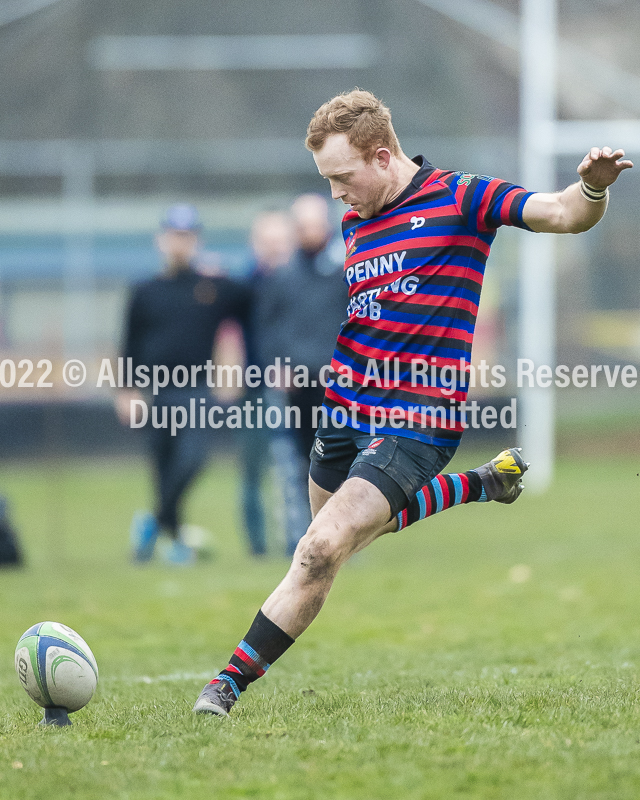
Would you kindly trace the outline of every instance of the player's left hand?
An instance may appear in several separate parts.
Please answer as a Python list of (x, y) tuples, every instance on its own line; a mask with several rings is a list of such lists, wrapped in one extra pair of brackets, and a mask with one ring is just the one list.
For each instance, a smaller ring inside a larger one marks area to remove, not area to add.
[(625, 154), (624, 150), (620, 149), (614, 151), (609, 147), (598, 148), (593, 146), (578, 167), (577, 172), (585, 182), (595, 189), (604, 189), (614, 183), (622, 170), (632, 168), (634, 164), (629, 160), (624, 158)]

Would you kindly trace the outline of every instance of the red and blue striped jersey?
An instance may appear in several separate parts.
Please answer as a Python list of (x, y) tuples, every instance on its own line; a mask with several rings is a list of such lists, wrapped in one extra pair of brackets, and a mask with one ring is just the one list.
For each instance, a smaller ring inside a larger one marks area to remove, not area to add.
[(486, 261), (498, 227), (505, 224), (528, 229), (522, 218), (524, 204), (532, 193), (499, 179), (436, 169), (421, 156), (413, 160), (420, 166), (410, 185), (374, 218), (364, 220), (351, 210), (343, 218), (343, 233), (347, 249), (344, 276), (349, 288), (348, 318), (341, 328), (332, 362), (333, 370), (345, 377), (327, 388), (324, 403), (337, 422), (368, 431), (374, 419), (376, 433), (409, 437), (440, 446), (457, 446), (463, 431), (461, 405), (467, 396), (466, 371), (470, 363), (472, 344)]

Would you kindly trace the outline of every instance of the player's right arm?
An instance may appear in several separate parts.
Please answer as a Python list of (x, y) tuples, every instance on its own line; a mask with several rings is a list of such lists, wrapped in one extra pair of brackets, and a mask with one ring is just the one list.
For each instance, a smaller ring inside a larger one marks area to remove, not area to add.
[[(608, 192), (603, 194), (608, 187), (614, 183), (623, 170), (633, 167), (632, 161), (624, 159), (625, 152), (620, 149), (613, 151), (608, 147), (601, 148), (593, 147), (584, 158), (577, 170), (581, 180), (558, 193), (534, 193), (527, 200), (523, 209), (522, 219), (533, 231), (551, 233), (579, 233), (591, 229), (603, 216), (607, 208)], [(585, 195), (591, 195), (593, 199), (588, 199)]]

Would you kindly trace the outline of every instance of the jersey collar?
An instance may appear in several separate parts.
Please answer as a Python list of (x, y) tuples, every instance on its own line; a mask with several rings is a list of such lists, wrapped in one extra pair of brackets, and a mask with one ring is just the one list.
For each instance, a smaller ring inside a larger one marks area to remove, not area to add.
[(419, 168), (409, 185), (401, 192), (401, 194), (392, 201), (381, 208), (377, 215), (384, 214), (396, 207), (410, 198), (421, 188), (429, 176), (435, 169), (431, 163), (427, 161), (424, 156), (419, 155), (411, 159)]

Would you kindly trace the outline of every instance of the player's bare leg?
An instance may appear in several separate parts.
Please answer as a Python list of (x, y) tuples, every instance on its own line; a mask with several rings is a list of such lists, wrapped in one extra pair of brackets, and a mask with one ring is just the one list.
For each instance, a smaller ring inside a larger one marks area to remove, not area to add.
[[(355, 477), (347, 480), (320, 508), (307, 532), (299, 542), (290, 568), (285, 578), (263, 605), (262, 610), (265, 615), (293, 638), (299, 636), (313, 620), (321, 609), (339, 569), (354, 553), (365, 547), (377, 537), (389, 519), (390, 513), (389, 503), (379, 489), (361, 478)], [(313, 505), (320, 505), (321, 500), (316, 496)]]
[[(245, 638), (236, 649), (227, 668), (205, 687), (194, 707), (195, 711), (225, 716), (248, 684), (264, 674), (272, 662), (278, 658), (311, 623), (322, 607), (340, 567), (354, 554), (382, 535), (404, 528), (407, 524), (463, 502), (494, 500), (505, 503), (514, 502), (522, 491), (521, 479), (528, 466), (515, 448), (503, 452), (486, 464), (469, 472), (438, 476), (418, 492), (422, 500), (414, 499), (404, 511), (389, 521), (390, 505), (380, 490), (367, 481), (357, 477), (347, 479), (333, 495), (309, 479), (310, 499), (314, 519), (306, 534), (298, 543), (290, 569), (284, 579), (264, 604)], [(438, 503), (429, 501), (429, 493), (438, 493)], [(471, 482), (475, 484), (473, 491), (468, 490)]]
[[(312, 516), (314, 518), (327, 502), (335, 494), (327, 491), (316, 484), (310, 476), (309, 479), (309, 494)], [(398, 525), (396, 516), (382, 526), (377, 533), (376, 538), (386, 533), (395, 532)]]
[[(350, 557), (380, 536), (398, 529), (398, 518), (389, 519), (389, 504), (380, 491), (370, 483), (360, 478), (350, 478), (332, 495), (309, 479), (310, 499), (314, 521), (298, 545), (290, 570), (281, 584), (263, 605), (262, 612), (291, 636), (295, 638), (306, 629), (320, 610), (339, 569)], [(504, 451), (491, 461), (473, 471), (478, 477), (484, 499), (507, 503), (514, 502), (522, 491), (521, 479), (528, 466), (522, 459), (518, 450), (514, 448)]]
[[(530, 464), (522, 459), (521, 448), (511, 448), (503, 451), (489, 462), (470, 471), (478, 475), (482, 488), (478, 502), (493, 501), (505, 504), (511, 504), (516, 501), (524, 489), (522, 479)], [(404, 529), (415, 519), (422, 519), (458, 504), (476, 501), (470, 498), (461, 490), (457, 497), (454, 490), (447, 504), (442, 501), (440, 505), (429, 502), (425, 493), (440, 490), (436, 483), (445, 484), (448, 478), (460, 484), (467, 473), (457, 473), (453, 475), (440, 475), (423, 487), (409, 505), (409, 514), (400, 513), (381, 528), (378, 535), (394, 532)], [(319, 487), (310, 477), (309, 482), (309, 493), (313, 517), (333, 494)]]
[(307, 532), (298, 543), (291, 566), (284, 579), (263, 605), (246, 636), (236, 649), (226, 669), (204, 688), (194, 707), (195, 712), (226, 716), (240, 694), (252, 682), (263, 675), (273, 661), (282, 655), (319, 613), (340, 568), (352, 554), (365, 547), (380, 535), (390, 516), (390, 506), (381, 491), (364, 479), (355, 477), (345, 481), (336, 493), (326, 498), (319, 486), (311, 501), (318, 512)]

